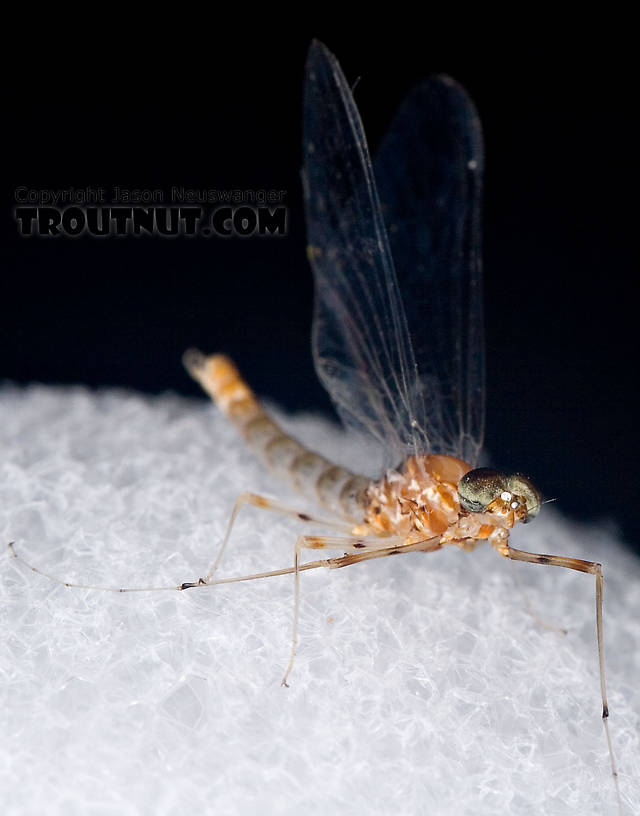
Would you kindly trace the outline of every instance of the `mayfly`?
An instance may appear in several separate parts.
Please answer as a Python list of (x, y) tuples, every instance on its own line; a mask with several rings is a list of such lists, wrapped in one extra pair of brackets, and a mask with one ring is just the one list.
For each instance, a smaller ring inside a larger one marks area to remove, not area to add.
[[(307, 59), (304, 110), (304, 185), (309, 259), (314, 272), (315, 294), (312, 341), (315, 366), (345, 425), (365, 437), (372, 456), (379, 456), (383, 476), (375, 481), (340, 467), (287, 436), (267, 415), (228, 357), (188, 351), (184, 360), (189, 373), (201, 384), (265, 463), (322, 507), (329, 518), (308, 514), (269, 498), (245, 492), (236, 501), (214, 563), (203, 578), (164, 589), (182, 590), (291, 573), (294, 577), (294, 608), (291, 652), (282, 683), (287, 686), (298, 645), (299, 572), (320, 567), (336, 569), (372, 559), (412, 552), (430, 553), (452, 545), (469, 552), (486, 540), (498, 555), (511, 560), (562, 567), (591, 574), (595, 579), (597, 643), (604, 724), (613, 775), (617, 779), (607, 721), (602, 612), (603, 578), (600, 563), (515, 549), (508, 542), (514, 524), (532, 522), (542, 506), (541, 494), (529, 478), (477, 466), (483, 437), (484, 415), (483, 319), (480, 248), (480, 209), (483, 149), (479, 117), (464, 89), (444, 75), (420, 83), (401, 105), (372, 166), (360, 118), (350, 89), (334, 56), (319, 41), (312, 44)], [(293, 567), (233, 578), (214, 578), (239, 511), (246, 504), (326, 527), (333, 535), (301, 535), (295, 543)], [(301, 563), (303, 550), (340, 550), (345, 555)], [(158, 588), (100, 588), (121, 592)]]

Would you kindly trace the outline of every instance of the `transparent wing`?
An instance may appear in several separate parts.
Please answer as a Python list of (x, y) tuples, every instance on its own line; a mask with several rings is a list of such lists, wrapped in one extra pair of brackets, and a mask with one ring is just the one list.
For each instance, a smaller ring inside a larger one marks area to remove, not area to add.
[(439, 452), (456, 455), (473, 465), (477, 463), (484, 432), (484, 338), (481, 266), (481, 190), (483, 166), (483, 143), (479, 116), (465, 90), (448, 76), (428, 78), (412, 90), (399, 109), (381, 145), (374, 164), (380, 199), (419, 371), (427, 417), (420, 416)]
[(331, 395), (345, 424), (367, 435), (384, 453), (384, 465), (396, 464), (411, 448), (422, 447), (426, 440), (418, 440), (420, 429), (415, 421), (420, 395), (415, 392), (416, 367), (375, 188), (371, 164), (358, 111), (337, 61), (320, 42), (312, 43), (307, 60), (303, 129), (304, 163), (303, 173), (310, 261), (314, 270), (315, 292), (312, 344), (317, 374)]
[[(469, 433), (475, 433), (464, 412), (462, 385), (463, 367), (471, 358), (463, 352), (468, 338), (457, 334), (452, 349), (440, 338), (437, 349), (444, 348), (452, 363), (435, 365), (428, 361), (433, 351), (429, 346), (431, 331), (419, 331), (421, 373), (418, 369), (391, 255), (361, 122), (352, 95), (336, 60), (321, 43), (313, 42), (308, 56), (305, 95), (304, 142), (304, 177), (309, 253), (315, 280), (315, 301), (312, 340), (316, 369), (346, 425), (357, 428), (381, 453), (384, 466), (396, 464), (410, 453), (433, 451), (462, 455), (471, 446)], [(432, 247), (424, 236), (416, 236), (421, 218), (428, 231), (446, 223), (445, 213), (434, 218), (434, 207), (424, 207), (439, 190), (413, 196), (415, 202), (424, 212), (414, 212), (416, 227), (400, 226), (399, 221), (411, 208), (411, 195), (390, 194), (397, 184), (405, 189), (412, 178), (393, 165), (391, 141), (384, 144), (380, 165), (385, 193), (386, 213), (395, 243), (404, 235)], [(421, 287), (419, 292), (403, 290), (408, 304), (416, 296), (426, 309), (411, 309), (412, 318), (429, 322), (434, 316), (429, 297), (437, 268), (448, 274), (445, 261), (425, 267), (422, 252), (414, 253), (416, 263), (424, 271), (408, 270), (413, 247), (406, 245), (400, 254), (404, 283)], [(396, 145), (404, 139), (411, 142), (410, 115), (401, 110), (389, 136)], [(454, 310), (461, 320), (468, 309), (457, 304)], [(473, 330), (464, 328), (469, 336), (482, 331), (481, 323)], [(467, 277), (479, 285), (479, 271)], [(449, 251), (457, 241), (453, 238), (443, 246)], [(450, 234), (466, 235), (465, 225)], [(447, 338), (454, 334), (455, 328), (448, 327)], [(443, 295), (444, 309), (451, 311)], [(464, 274), (456, 273), (463, 285)]]

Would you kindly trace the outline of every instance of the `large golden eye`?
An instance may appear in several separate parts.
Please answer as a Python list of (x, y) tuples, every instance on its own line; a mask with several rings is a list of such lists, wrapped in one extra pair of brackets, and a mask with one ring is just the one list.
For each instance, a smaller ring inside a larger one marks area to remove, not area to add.
[(525, 475), (517, 473), (506, 476), (507, 491), (508, 490), (515, 495), (523, 498), (526, 504), (527, 516), (524, 520), (525, 523), (533, 520), (540, 510), (542, 502), (542, 497), (539, 491), (533, 482)]
[(458, 490), (461, 507), (470, 512), (483, 512), (489, 504), (501, 495), (507, 488), (507, 477), (498, 471), (488, 468), (478, 468), (468, 472), (463, 476), (458, 485)]

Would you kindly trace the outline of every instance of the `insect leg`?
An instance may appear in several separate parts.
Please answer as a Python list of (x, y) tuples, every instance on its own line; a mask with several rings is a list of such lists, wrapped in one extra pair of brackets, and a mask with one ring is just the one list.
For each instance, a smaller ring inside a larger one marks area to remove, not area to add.
[(347, 555), (341, 558), (328, 559), (325, 563), (333, 568), (344, 566), (374, 557), (382, 557), (390, 554), (394, 549), (402, 550), (403, 538), (364, 538), (329, 536), (300, 536), (296, 541), (294, 551), (294, 606), (291, 653), (289, 661), (281, 683), (288, 687), (287, 679), (293, 667), (297, 649), (300, 589), (299, 574), (306, 566), (299, 563), (300, 554), (303, 549), (341, 549), (355, 554), (351, 556)]
[[(71, 582), (50, 574), (26, 561), (16, 550), (12, 541), (8, 545), (11, 555), (30, 570), (66, 587), (88, 589), (113, 592), (134, 592), (182, 590), (195, 587), (212, 586), (224, 583), (230, 583), (292, 573), (295, 569), (292, 567), (249, 575), (215, 580), (211, 579), (220, 562), (228, 541), (233, 524), (242, 506), (246, 504), (290, 516), (305, 522), (315, 522), (323, 526), (350, 532), (351, 528), (348, 524), (322, 518), (299, 511), (274, 500), (247, 492), (240, 495), (236, 501), (226, 529), (226, 533), (215, 560), (205, 578), (200, 578), (194, 582), (185, 582), (179, 585), (156, 587), (158, 586), (135, 587), (102, 586)], [(322, 566), (329, 566), (328, 559), (301, 566), (301, 571)]]
[(493, 547), (499, 554), (514, 561), (521, 561), (537, 564), (557, 566), (595, 575), (596, 589), (595, 597), (596, 603), (596, 617), (597, 639), (601, 692), (603, 708), (602, 717), (609, 752), (612, 775), (614, 779), (619, 809), (621, 813), (621, 803), (618, 778), (608, 724), (609, 711), (607, 702), (603, 642), (603, 580), (602, 567), (600, 563), (560, 556), (526, 552), (510, 547), (507, 543)]
[[(212, 580), (206, 583), (203, 579), (193, 582), (186, 582), (177, 585), (163, 586), (128, 587), (92, 585), (81, 583), (69, 582), (62, 578), (51, 574), (35, 566), (18, 554), (12, 541), (8, 544), (10, 556), (34, 573), (42, 576), (53, 582), (69, 588), (86, 589), (107, 592), (121, 593), (136, 592), (171, 591), (182, 591), (186, 589), (209, 587), (225, 584), (241, 582), (294, 573), (294, 567), (290, 567), (258, 573)], [(306, 563), (298, 567), (300, 571), (315, 569), (321, 567), (331, 567), (330, 558)]]
[(261, 496), (250, 492), (244, 492), (237, 498), (228, 522), (224, 538), (213, 563), (203, 580), (207, 584), (218, 567), (225, 551), (235, 521), (242, 507), (248, 505), (284, 515), (290, 516), (305, 523), (312, 522), (331, 528), (341, 530), (348, 534), (352, 528), (346, 523), (322, 518), (303, 512), (270, 498)]

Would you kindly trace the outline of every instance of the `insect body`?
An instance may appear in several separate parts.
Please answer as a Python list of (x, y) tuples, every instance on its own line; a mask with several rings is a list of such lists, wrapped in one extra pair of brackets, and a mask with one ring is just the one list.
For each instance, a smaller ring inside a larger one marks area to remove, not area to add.
[[(248, 492), (238, 498), (214, 563), (204, 577), (165, 589), (181, 590), (288, 573), (294, 574), (294, 616), (291, 656), (282, 681), (286, 685), (296, 654), (300, 571), (319, 567), (340, 568), (362, 561), (415, 551), (432, 552), (448, 545), (470, 551), (485, 539), (501, 557), (586, 572), (595, 577), (597, 638), (604, 723), (614, 778), (616, 774), (609, 735), (602, 638), (602, 571), (600, 563), (518, 550), (509, 544), (509, 532), (517, 522), (530, 522), (540, 510), (541, 496), (528, 477), (477, 467), (484, 426), (483, 320), (480, 253), (480, 203), (483, 156), (481, 130), (475, 108), (463, 89), (448, 77), (435, 77), (417, 86), (399, 110), (372, 166), (357, 107), (338, 63), (321, 43), (312, 43), (306, 67), (303, 176), (309, 250), (315, 285), (312, 345), (316, 369), (346, 426), (363, 435), (374, 459), (383, 465), (376, 480), (343, 469), (289, 437), (269, 418), (228, 357), (191, 351), (185, 355), (185, 366), (223, 410), (266, 464), (325, 510), (323, 518)], [(246, 504), (289, 515), (306, 524), (313, 522), (337, 533), (330, 535), (301, 535), (295, 543), (293, 566), (256, 575), (222, 579), (215, 577), (238, 512)], [(342, 551), (343, 555), (302, 563), (300, 556), (305, 549)]]
[[(186, 367), (239, 429), (246, 441), (270, 468), (289, 480), (294, 488), (310, 497), (329, 511), (355, 523), (351, 531), (353, 536), (402, 537), (403, 546), (439, 537), (441, 543), (456, 544), (468, 550), (479, 540), (488, 540), (498, 549), (505, 546), (508, 536), (504, 533), (518, 521), (526, 521), (537, 513), (541, 499), (534, 486), (524, 477), (515, 477), (516, 489), (508, 490), (508, 479), (484, 467), (474, 470), (462, 460), (452, 456), (433, 454), (411, 456), (399, 471), (389, 471), (381, 481), (372, 481), (336, 465), (287, 436), (268, 416), (231, 361), (223, 355), (206, 356), (192, 349), (185, 356)], [(528, 493), (529, 502), (516, 492), (519, 483), (521, 493)], [(354, 549), (366, 547), (355, 543)]]
[[(268, 417), (227, 358), (191, 352), (184, 358), (188, 369), (233, 420), (259, 456), (340, 519), (336, 525), (349, 535), (298, 538), (294, 551), (295, 606), (291, 657), (282, 682), (286, 685), (296, 652), (300, 569), (315, 566), (343, 567), (362, 560), (410, 551), (430, 552), (452, 544), (469, 551), (485, 539), (501, 557), (590, 573), (595, 576), (597, 637), (604, 726), (617, 791), (617, 778), (607, 723), (608, 713), (602, 640), (602, 571), (600, 563), (518, 550), (509, 545), (509, 532), (516, 523), (531, 521), (541, 509), (541, 494), (527, 477), (477, 467), (484, 429), (484, 350), (480, 247), (480, 208), (483, 149), (479, 118), (466, 92), (449, 77), (437, 77), (416, 86), (398, 111), (372, 165), (356, 104), (336, 59), (321, 43), (313, 42), (307, 59), (303, 132), (304, 182), (309, 258), (314, 272), (315, 292), (312, 346), (317, 374), (329, 392), (345, 425), (361, 433), (388, 469), (379, 480), (371, 481), (334, 465), (283, 434)], [(302, 549), (341, 548), (345, 556), (301, 565), (299, 558)], [(253, 495), (245, 501), (296, 515), (295, 511)], [(210, 580), (223, 552), (238, 508), (237, 502), (221, 550), (205, 582)]]

